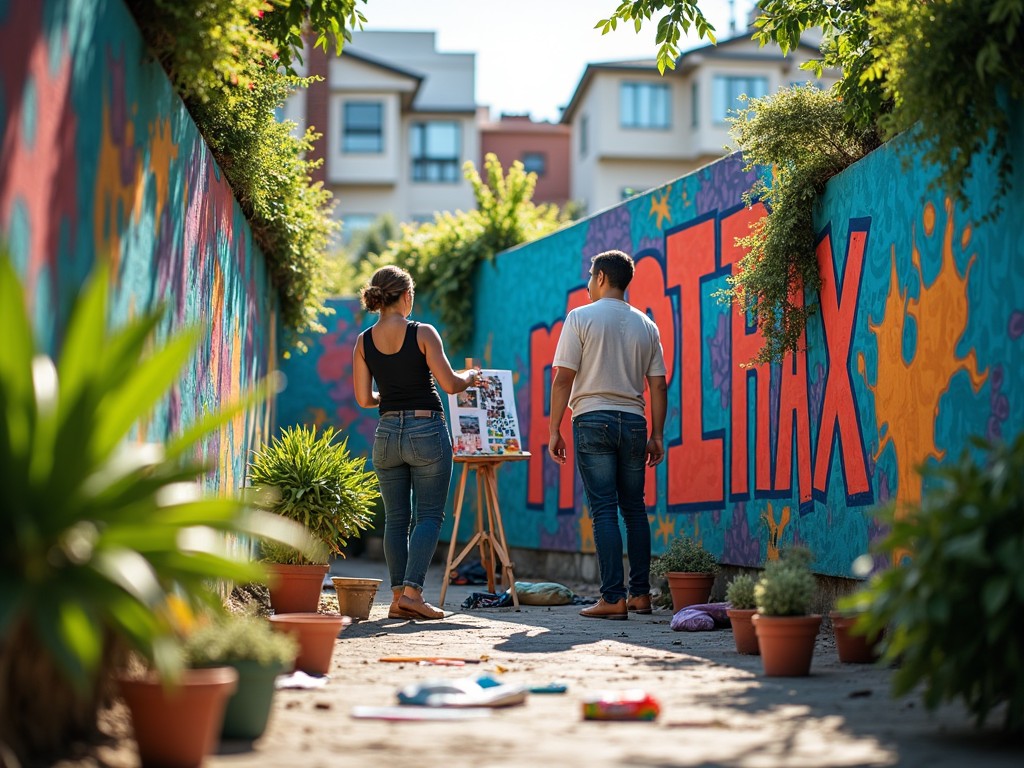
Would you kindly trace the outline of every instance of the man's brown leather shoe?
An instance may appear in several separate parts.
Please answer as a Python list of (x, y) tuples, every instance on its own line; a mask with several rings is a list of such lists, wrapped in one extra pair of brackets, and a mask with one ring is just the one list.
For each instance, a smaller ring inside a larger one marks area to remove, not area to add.
[(627, 611), (639, 614), (652, 614), (652, 603), (650, 594), (644, 595), (629, 596), (627, 600)]
[(585, 617), (615, 620), (626, 620), (628, 616), (625, 598), (613, 603), (608, 603), (602, 598), (594, 605), (580, 611), (580, 615)]

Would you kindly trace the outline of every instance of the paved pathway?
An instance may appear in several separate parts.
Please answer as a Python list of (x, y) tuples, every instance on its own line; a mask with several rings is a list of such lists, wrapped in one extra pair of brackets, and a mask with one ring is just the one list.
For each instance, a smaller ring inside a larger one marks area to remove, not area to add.
[[(730, 630), (696, 633), (672, 632), (668, 610), (618, 623), (580, 618), (576, 606), (459, 611), (461, 600), (484, 586), (449, 587), (444, 620), (418, 623), (386, 618), (389, 593), (384, 563), (360, 558), (339, 563), (334, 575), (369, 576), (385, 579), (369, 620), (354, 624), (339, 635), (328, 685), (315, 691), (279, 691), (268, 733), (254, 744), (226, 743), (206, 764), (212, 768), (262, 766), (428, 768), (432, 766), (662, 766), (939, 766), (979, 768), (1024, 765), (1024, 748), (1003, 744), (990, 733), (975, 733), (957, 706), (927, 714), (916, 696), (896, 701), (888, 695), (890, 670), (838, 662), (830, 631), (823, 627), (809, 678), (765, 678), (758, 657), (737, 655)], [(393, 706), (399, 688), (425, 680), (458, 678), (487, 672), (509, 682), (530, 686), (562, 681), (569, 687), (563, 695), (531, 694), (523, 705), (493, 711), (487, 719), (449, 722), (390, 722), (352, 718), (353, 706)], [(582, 720), (582, 699), (602, 690), (636, 689), (647, 691), (661, 703), (661, 716), (654, 722), (595, 722)], [(478, 659), (480, 663), (459, 668), (378, 662), (381, 657), (438, 655)], [(433, 567), (428, 577), (427, 600), (437, 603), (442, 569)]]

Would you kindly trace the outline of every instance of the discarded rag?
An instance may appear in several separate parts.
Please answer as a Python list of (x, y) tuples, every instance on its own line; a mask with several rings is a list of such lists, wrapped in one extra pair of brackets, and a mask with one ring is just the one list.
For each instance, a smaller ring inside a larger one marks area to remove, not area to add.
[(674, 614), (670, 626), (673, 631), (709, 631), (719, 627), (729, 626), (730, 621), (726, 612), (730, 603), (718, 603), (696, 604), (682, 608)]

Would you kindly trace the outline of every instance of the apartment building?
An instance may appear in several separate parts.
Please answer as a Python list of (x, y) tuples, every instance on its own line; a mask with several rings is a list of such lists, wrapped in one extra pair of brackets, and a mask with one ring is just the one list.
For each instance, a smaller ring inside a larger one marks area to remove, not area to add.
[(324, 78), (310, 87), (302, 99), (289, 104), (284, 114), (302, 127), (311, 123), (324, 135), (316, 148), (325, 161), (317, 176), (335, 196), (335, 214), (343, 223), (343, 240), (388, 212), (399, 221), (430, 221), (437, 210), (468, 210), (475, 205), (470, 185), (462, 175), (465, 161), (479, 162), (481, 136), (477, 125), (475, 95), (475, 53), (437, 53), (435, 32), (386, 32), (356, 31), (340, 57), (329, 56), (320, 48), (308, 52), (308, 72)]
[[(571, 200), (591, 214), (697, 168), (729, 152), (727, 112), (740, 106), (739, 95), (761, 96), (814, 77), (798, 65), (818, 55), (817, 46), (806, 42), (784, 57), (777, 48), (761, 48), (749, 38), (749, 32), (681, 54), (675, 69), (660, 75), (654, 59), (588, 64), (558, 124), (535, 122), (525, 115), (503, 115), (491, 121), (487, 108), (475, 104), (475, 53), (438, 53), (435, 31), (356, 31), (339, 58), (317, 48), (306, 52), (307, 73), (323, 79), (290, 99), (282, 114), (303, 129), (312, 124), (323, 136), (314, 150), (325, 159), (315, 178), (333, 192), (345, 240), (386, 213), (403, 222), (431, 221), (437, 211), (470, 209), (476, 204), (462, 169), (467, 160), (482, 168), (485, 154), (493, 151), (506, 169), (517, 159), (538, 176), (534, 200), (562, 205)], [(839, 76), (828, 72), (816, 85), (828, 88)]]
[(537, 178), (533, 198), (534, 203), (551, 203), (561, 207), (570, 200), (570, 126), (542, 121), (533, 121), (529, 115), (501, 114), (498, 120), (489, 119), (489, 110), (481, 107), (479, 127), (481, 138), (481, 157), (477, 167), (483, 169), (483, 158), (490, 153), (495, 154), (504, 170), (517, 161), (522, 162), (526, 171), (536, 173)]
[(660, 75), (654, 60), (588, 64), (559, 122), (571, 128), (571, 196), (589, 215), (702, 166), (729, 152), (728, 111), (741, 107), (740, 96), (761, 97), (787, 86), (812, 82), (825, 89), (838, 79), (838, 73), (826, 73), (819, 81), (798, 65), (819, 55), (817, 46), (807, 41), (784, 57), (777, 47), (761, 47), (749, 39), (750, 32), (682, 53), (674, 69)]

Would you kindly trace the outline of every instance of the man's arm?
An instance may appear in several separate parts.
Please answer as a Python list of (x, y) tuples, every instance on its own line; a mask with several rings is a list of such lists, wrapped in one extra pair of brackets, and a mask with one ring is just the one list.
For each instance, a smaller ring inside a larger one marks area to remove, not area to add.
[[(569, 400), (576, 371), (563, 367), (557, 367), (551, 386), (549, 427), (549, 443), (548, 448), (550, 456), (557, 462), (563, 465), (566, 461), (566, 451), (565, 442), (561, 434), (560, 428)], [(664, 422), (664, 411), (661, 418)]]
[(647, 380), (650, 393), (651, 411), (651, 427), (650, 436), (646, 449), (648, 466), (652, 467), (661, 462), (664, 456), (663, 432), (667, 409), (667, 385), (665, 376), (648, 376)]

